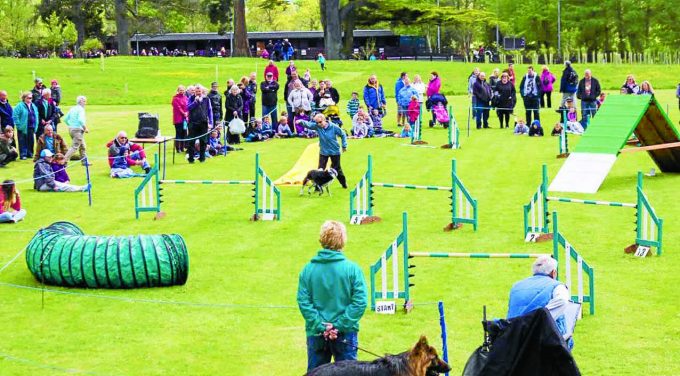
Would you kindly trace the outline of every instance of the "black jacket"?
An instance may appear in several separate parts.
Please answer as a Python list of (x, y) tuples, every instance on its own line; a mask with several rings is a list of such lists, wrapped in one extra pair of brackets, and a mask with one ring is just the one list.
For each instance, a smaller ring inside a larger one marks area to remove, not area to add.
[(215, 123), (223, 119), (222, 102), (222, 98), (221, 94), (217, 91), (211, 89), (207, 96), (211, 103), (212, 109), (213, 119)]
[(46, 102), (41, 98), (33, 101), (37, 108), (39, 116), (38, 132), (35, 133), (42, 134), (42, 130), (44, 129), (43, 121), (50, 122), (54, 126), (60, 123), (60, 117), (58, 112), (54, 103)]
[[(536, 88), (536, 95), (532, 95), (531, 97), (536, 98), (540, 98), (542, 95), (542, 86), (540, 81), (540, 77), (538, 74), (534, 73), (533, 80), (534, 80), (534, 84)], [(527, 97), (527, 93), (524, 92), (525, 88), (526, 79), (529, 78), (528, 74), (524, 75), (520, 84), (520, 93), (522, 97)]]
[(483, 81), (478, 78), (473, 85), (473, 94), (476, 100), (478, 106), (488, 107), (490, 101), (492, 97), (492, 90), (489, 84), (485, 81)]
[(513, 84), (509, 81), (504, 84), (500, 81), (497, 83), (496, 90), (497, 95), (495, 101), (494, 106), (503, 109), (513, 109), (516, 104), (516, 90)]
[(243, 105), (243, 101), (241, 95), (232, 95), (230, 94), (226, 96), (225, 103), (225, 118), (230, 120), (233, 119), (233, 112), (236, 111), (239, 117), (242, 117)]
[(598, 80), (591, 76), (591, 88), (590, 93), (586, 93), (585, 87), (585, 83), (586, 79), (584, 78), (580, 80), (578, 87), (577, 94), (577, 98), (585, 102), (595, 102), (601, 94), (601, 88)]
[(274, 80), (270, 81), (272, 82), (264, 81), (260, 84), (261, 93), (262, 97), (262, 104), (266, 106), (275, 106), (277, 103), (277, 93), (279, 89), (279, 83)]

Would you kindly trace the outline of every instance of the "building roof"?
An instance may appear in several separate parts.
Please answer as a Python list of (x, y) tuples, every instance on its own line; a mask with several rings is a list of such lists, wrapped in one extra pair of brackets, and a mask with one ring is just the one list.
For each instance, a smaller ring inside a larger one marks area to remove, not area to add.
[[(131, 37), (131, 42), (185, 41), (227, 40), (231, 39), (231, 31), (222, 35), (214, 33), (177, 33), (155, 34), (136, 34)], [(314, 38), (323, 39), (323, 31), (278, 31), (276, 32), (248, 32), (248, 38), (256, 40), (267, 39), (280, 39), (284, 38), (293, 39), (310, 39)], [(354, 37), (387, 37), (398, 36), (390, 30), (354, 30)]]

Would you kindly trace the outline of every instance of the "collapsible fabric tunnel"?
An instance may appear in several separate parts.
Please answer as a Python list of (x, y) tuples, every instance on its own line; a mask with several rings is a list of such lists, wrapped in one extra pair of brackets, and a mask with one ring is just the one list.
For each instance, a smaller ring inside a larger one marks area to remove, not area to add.
[(56, 222), (48, 227), (40, 230), (31, 240), (26, 250), (26, 261), (29, 269), (37, 280), (52, 285), (72, 287), (105, 288), (130, 288), (184, 285), (188, 277), (189, 261), (185, 243), (182, 237), (176, 234), (169, 235), (109, 236), (87, 236), (74, 224), (67, 222)]

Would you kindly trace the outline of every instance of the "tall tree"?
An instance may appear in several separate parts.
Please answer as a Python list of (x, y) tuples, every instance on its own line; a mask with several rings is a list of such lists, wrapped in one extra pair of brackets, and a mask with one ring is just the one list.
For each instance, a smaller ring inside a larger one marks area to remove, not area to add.
[(118, 53), (122, 55), (130, 55), (129, 29), (128, 8), (127, 0), (115, 0), (115, 8), (116, 30), (116, 38), (118, 49)]
[(328, 59), (338, 59), (342, 58), (341, 52), (342, 42), (342, 29), (340, 13), (340, 0), (319, 0), (320, 2), (321, 20), (323, 28), (324, 34), (325, 52)]
[(234, 47), (233, 56), (240, 57), (250, 57), (251, 54), (248, 41), (247, 32), (245, 10), (245, 0), (234, 0)]
[(102, 37), (103, 22), (105, 7), (105, 0), (42, 0), (38, 8), (38, 13), (44, 22), (49, 22), (50, 17), (53, 13), (58, 16), (63, 26), (69, 20), (74, 24), (77, 33), (76, 48), (78, 49), (83, 43), (86, 37)]

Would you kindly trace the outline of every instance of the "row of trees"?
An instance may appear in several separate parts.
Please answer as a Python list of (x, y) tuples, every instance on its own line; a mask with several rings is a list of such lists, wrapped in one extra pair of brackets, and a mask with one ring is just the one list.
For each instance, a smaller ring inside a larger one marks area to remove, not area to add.
[[(526, 37), (528, 49), (564, 54), (585, 49), (589, 52), (671, 52), (680, 40), (680, 30), (677, 26), (680, 10), (672, 1), (662, 0), (521, 0), (358, 0), (0, 0), (0, 49), (24, 51), (36, 46), (57, 51), (63, 44), (81, 46), (87, 37), (103, 40), (106, 36), (115, 35), (120, 54), (128, 54), (130, 36), (135, 32), (153, 34), (172, 32), (235, 31), (235, 55), (249, 55), (246, 31), (306, 30), (324, 30), (327, 55), (331, 58), (347, 57), (353, 48), (352, 30), (359, 28), (389, 28), (403, 34), (424, 35), (433, 47), (435, 43), (437, 26), (441, 26), (441, 45), (466, 54), (479, 44), (494, 45), (498, 34)], [(561, 51), (558, 51), (558, 3), (561, 3)]]

